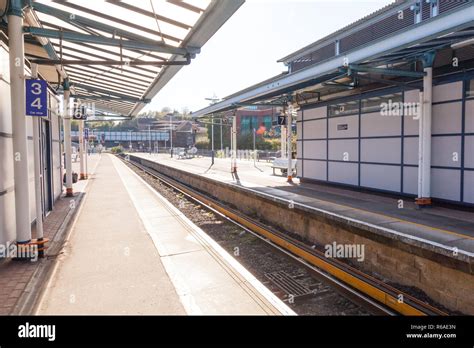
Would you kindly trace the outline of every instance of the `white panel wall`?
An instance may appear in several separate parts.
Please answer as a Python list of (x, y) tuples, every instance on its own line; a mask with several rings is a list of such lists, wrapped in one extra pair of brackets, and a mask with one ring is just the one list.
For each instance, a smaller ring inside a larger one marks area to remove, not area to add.
[(361, 186), (368, 187), (390, 191), (400, 191), (400, 184), (401, 180), (400, 177), (401, 173), (399, 167), (381, 165), (361, 164)]
[(6, 242), (15, 240), (15, 231), (16, 227), (15, 218), (15, 207), (13, 168), (13, 152), (11, 114), (10, 106), (9, 65), (8, 53), (2, 43), (0, 43), (0, 75), (2, 76), (0, 79), (0, 244), (5, 244)]
[(309, 141), (304, 141), (304, 158), (307, 159), (326, 159), (326, 152), (327, 144), (326, 140), (321, 140), (311, 141), (307, 140)]
[(465, 183), (464, 188), (464, 201), (470, 203), (474, 203), (474, 171), (466, 171), (464, 175), (464, 179)]
[(393, 136), (401, 134), (401, 117), (397, 116), (383, 116), (379, 113), (371, 113), (367, 114), (363, 114), (361, 120), (361, 137), (378, 136)]
[(326, 162), (318, 161), (304, 161), (303, 175), (306, 178), (317, 180), (327, 180), (327, 175)]
[(401, 161), (401, 154), (400, 150), (401, 146), (401, 138), (385, 138), (381, 139), (375, 138), (377, 139), (361, 139), (361, 161), (366, 162), (393, 163), (398, 165)]
[(306, 120), (308, 120), (318, 118), (325, 118), (327, 114), (327, 108), (325, 105), (324, 107), (316, 108), (305, 110), (304, 111), (303, 119)]
[(441, 102), (445, 101), (462, 99), (462, 81), (458, 81), (456, 82), (438, 85), (433, 87), (433, 102)]
[(443, 104), (433, 105), (432, 112), (432, 134), (460, 133), (462, 128), (462, 102), (456, 102), (454, 103), (447, 103)]
[[(8, 241), (14, 241), (16, 237), (14, 182), (12, 127), (9, 78), (9, 59), (7, 47), (0, 43), (0, 152), (0, 244), (4, 244)], [(26, 208), (30, 211), (30, 221), (33, 222), (36, 217), (35, 206), (34, 165), (33, 158), (32, 119), (27, 117), (27, 123), (29, 174), (30, 206)], [(55, 159), (53, 169), (53, 178), (59, 178), (60, 156), (59, 147), (59, 143), (53, 142), (52, 155)], [(53, 139), (59, 140), (59, 134), (57, 116), (52, 125), (52, 133)], [(57, 198), (60, 194), (61, 185), (55, 184), (55, 197)]]
[[(335, 116), (327, 118), (327, 106), (303, 111), (302, 123), (298, 125), (299, 148), (301, 152), (298, 157), (303, 160), (301, 174), (304, 178), (321, 180), (352, 185), (415, 195), (417, 194), (418, 158), (418, 143), (419, 121), (413, 116), (383, 116), (378, 112), (362, 113), (359, 121), (359, 115)], [(459, 201), (461, 197), (462, 132), (463, 128), (463, 81), (433, 86), (434, 97), (432, 131), (432, 197), (455, 201)], [(474, 100), (470, 99), (465, 103), (464, 168), (464, 202), (474, 202), (474, 153), (474, 136), (468, 133), (474, 133)], [(404, 92), (404, 102), (409, 103), (419, 103), (420, 90), (414, 89)], [(348, 159), (343, 158), (345, 154), (349, 155)], [(341, 103), (335, 100), (334, 105)], [(326, 179), (326, 169), (329, 173)]]

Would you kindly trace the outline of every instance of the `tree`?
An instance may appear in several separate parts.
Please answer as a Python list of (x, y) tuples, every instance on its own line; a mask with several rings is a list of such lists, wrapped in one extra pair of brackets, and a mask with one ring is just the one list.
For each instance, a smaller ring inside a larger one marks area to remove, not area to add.
[(163, 114), (167, 114), (171, 112), (172, 111), (170, 107), (164, 107), (161, 109), (161, 113)]

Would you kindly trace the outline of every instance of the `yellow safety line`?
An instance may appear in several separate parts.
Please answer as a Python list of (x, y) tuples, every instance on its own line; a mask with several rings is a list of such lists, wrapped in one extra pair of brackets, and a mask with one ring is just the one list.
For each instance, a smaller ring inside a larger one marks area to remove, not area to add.
[[(417, 226), (426, 227), (426, 228), (457, 236), (459, 236), (465, 238), (474, 240), (474, 237), (456, 232), (435, 227), (402, 219), (380, 213), (367, 210), (337, 203), (330, 202), (328, 201), (324, 201), (344, 208), (349, 208), (354, 210), (368, 213), (380, 216), (394, 220), (397, 222), (400, 222), (409, 224)], [(333, 213), (341, 215), (340, 214), (336, 212)], [(377, 224), (375, 223), (370, 223), (375, 225)], [(318, 209), (320, 208), (314, 207)], [(379, 227), (383, 227), (385, 226), (381, 226)], [(302, 204), (304, 203), (299, 203)]]
[[(423, 224), (409, 221), (380, 213), (371, 211), (342, 204), (324, 200), (318, 199), (318, 200), (330, 203), (340, 207), (347, 208), (362, 212), (369, 213), (394, 220), (397, 222), (405, 223), (426, 228), (444, 233), (461, 237), (469, 239), (474, 240), (474, 237), (456, 232)], [(315, 208), (324, 210), (325, 209), (314, 207)], [(337, 214), (339, 213), (333, 212), (331, 212)], [(192, 173), (198, 175), (200, 174)], [(316, 191), (315, 189), (311, 191)], [(303, 202), (299, 204), (304, 204)]]

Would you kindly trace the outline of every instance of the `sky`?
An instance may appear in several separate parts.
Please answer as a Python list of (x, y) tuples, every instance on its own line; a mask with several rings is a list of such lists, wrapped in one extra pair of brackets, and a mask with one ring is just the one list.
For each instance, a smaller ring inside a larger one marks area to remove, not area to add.
[(201, 53), (187, 66), (183, 67), (177, 75), (161, 90), (144, 110), (160, 110), (165, 107), (181, 111), (185, 108), (191, 111), (196, 111), (210, 105), (206, 99), (215, 96), (222, 98), (288, 70), (282, 63), (277, 63), (278, 60), (299, 49), (318, 40), (331, 33), (393, 2), (393, 0), (247, 0), (201, 49)]

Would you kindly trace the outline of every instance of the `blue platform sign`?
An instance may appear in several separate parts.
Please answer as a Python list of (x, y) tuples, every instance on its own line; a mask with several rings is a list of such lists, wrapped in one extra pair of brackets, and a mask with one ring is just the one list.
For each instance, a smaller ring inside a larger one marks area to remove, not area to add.
[(48, 116), (47, 91), (47, 85), (46, 81), (37, 79), (26, 79), (26, 116), (36, 116), (41, 117)]
[(84, 137), (87, 141), (89, 138), (89, 128), (85, 128), (84, 131)]

